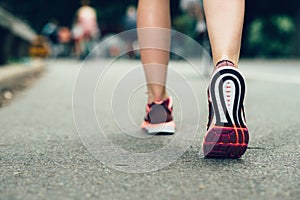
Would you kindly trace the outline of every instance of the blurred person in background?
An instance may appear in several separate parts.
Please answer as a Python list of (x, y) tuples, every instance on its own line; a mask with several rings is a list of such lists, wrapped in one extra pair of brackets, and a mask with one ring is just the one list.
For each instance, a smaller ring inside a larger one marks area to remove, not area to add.
[(59, 29), (58, 25), (58, 21), (55, 19), (50, 19), (43, 27), (41, 31), (41, 35), (45, 36), (47, 39), (47, 43), (48, 41), (51, 51), (51, 56), (55, 58), (58, 53), (58, 49), (57, 46), (59, 41), (58, 40), (58, 29)]
[[(196, 40), (207, 52), (210, 52), (210, 47), (209, 43), (207, 30), (205, 21), (205, 17), (203, 9), (203, 4), (202, 0), (181, 0), (179, 5), (181, 9), (182, 13), (182, 14), (176, 17), (172, 23), (175, 29), (176, 30), (189, 36)], [(200, 55), (193, 54), (196, 57)], [(208, 71), (207, 67), (205, 69)], [(185, 43), (184, 40), (183, 43)]]
[(90, 5), (90, 1), (88, 0), (81, 0), (81, 5), (82, 5), (78, 10), (75, 17), (75, 21), (73, 25), (72, 32), (73, 37), (75, 44), (75, 53), (76, 57), (81, 59), (85, 57), (89, 52), (91, 49), (91, 42), (99, 38), (100, 34), (100, 31), (98, 26), (96, 10), (92, 7)]
[(131, 5), (127, 7), (126, 14), (124, 18), (124, 26), (125, 30), (135, 29), (136, 27), (137, 15), (137, 11), (135, 6), (133, 5)]
[(56, 58), (54, 57), (62, 56), (66, 56), (70, 55), (69, 51), (69, 47), (71, 40), (71, 33), (69, 28), (64, 26), (59, 26), (59, 25), (57, 21), (58, 20), (52, 19), (47, 23), (46, 23), (42, 29), (41, 34), (47, 38), (47, 42), (48, 42), (51, 49), (51, 57)]
[[(240, 158), (245, 152), (247, 148), (249, 138), (248, 129), (246, 125), (244, 108), (245, 88), (245, 81), (238, 68), (238, 64), (240, 52), (242, 31), (244, 22), (245, 0), (232, 0), (228, 1), (218, 0), (203, 0), (209, 37), (211, 45), (214, 70), (208, 89), (208, 100), (209, 110), (207, 131), (202, 145), (205, 157), (234, 158)], [(139, 0), (138, 7), (137, 23), (141, 57), (147, 83), (147, 87), (148, 101), (146, 105), (146, 114), (143, 122), (141, 126), (150, 134), (161, 133), (173, 134), (175, 131), (175, 125), (172, 114), (173, 110), (173, 102), (166, 89), (166, 82), (168, 65), (170, 57), (171, 36), (170, 0)]]
[(128, 56), (132, 59), (135, 59), (137, 56), (134, 50), (134, 48), (137, 48), (136, 34), (136, 30), (132, 30), (135, 29), (136, 29), (137, 15), (137, 11), (135, 6), (131, 5), (130, 4), (127, 8), (123, 23), (124, 31), (129, 30), (131, 30), (131, 34), (126, 39)]
[(56, 43), (58, 42), (57, 38), (58, 24), (58, 23), (56, 19), (50, 19), (49, 22), (46, 23), (43, 27), (41, 33), (42, 35), (47, 37), (51, 42)]
[(71, 32), (69, 28), (64, 26), (61, 27), (60, 26), (57, 33), (60, 49), (59, 55), (62, 56), (69, 56), (71, 52), (70, 50), (71, 40)]
[(204, 17), (204, 13), (202, 7), (202, 0), (181, 0), (180, 5), (181, 10), (188, 13), (189, 14), (193, 17), (196, 18), (197, 24), (196, 22), (195, 32), (198, 38), (199, 37), (200, 37), (205, 33), (206, 29), (205, 21)]

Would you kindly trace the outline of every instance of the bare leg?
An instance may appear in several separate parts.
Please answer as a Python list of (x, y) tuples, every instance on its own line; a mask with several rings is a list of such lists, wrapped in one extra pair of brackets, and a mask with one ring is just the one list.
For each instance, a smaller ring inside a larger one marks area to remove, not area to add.
[(194, 3), (194, 9), (196, 17), (198, 21), (203, 21), (204, 19), (204, 15), (202, 7), (200, 3), (198, 2), (199, 3)]
[[(169, 60), (170, 36), (170, 32), (167, 30), (170, 29), (170, 4), (169, 0), (139, 0), (138, 9), (137, 22), (139, 43), (141, 48), (146, 47), (145, 49), (141, 49), (141, 59), (143, 64), (146, 77), (147, 81), (148, 93), (148, 103), (155, 101), (160, 101), (166, 99), (168, 96), (165, 87), (167, 71), (167, 67)], [(140, 29), (142, 28), (151, 28), (149, 27), (164, 28), (162, 29)], [(152, 44), (158, 48), (149, 49)]]
[(78, 41), (75, 41), (75, 45), (74, 46), (76, 58), (80, 58), (81, 52), (81, 48), (80, 41), (76, 40)]
[[(245, 122), (244, 113), (245, 82), (244, 78), (240, 75), (239, 70), (228, 67), (224, 68), (218, 68), (213, 74), (209, 87), (209, 115), (208, 130), (205, 136), (203, 144), (204, 155), (207, 157), (230, 158), (240, 158), (245, 152), (247, 148), (249, 137), (248, 129)], [(232, 66), (233, 63), (237, 68), (239, 59), (244, 13), (245, 0), (204, 0), (204, 6), (207, 22), (207, 26), (211, 44), (214, 64), (220, 66)], [(215, 137), (216, 132), (221, 136), (216, 140), (212, 141), (211, 138)], [(218, 63), (223, 60), (225, 62)], [(223, 91), (225, 87), (226, 92)]]
[(213, 61), (215, 65), (222, 60), (229, 60), (233, 62), (236, 67), (239, 59), (241, 41), (242, 29), (243, 25), (244, 13), (244, 8), (245, 4), (244, 0), (230, 0), (226, 1), (222, 0), (204, 0), (204, 9), (206, 17), (207, 22), (207, 26), (212, 49)]

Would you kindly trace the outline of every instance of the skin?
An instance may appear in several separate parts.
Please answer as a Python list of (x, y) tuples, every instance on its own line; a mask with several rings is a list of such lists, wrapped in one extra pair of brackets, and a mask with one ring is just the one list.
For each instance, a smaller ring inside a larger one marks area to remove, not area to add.
[[(212, 51), (213, 60), (214, 64), (222, 60), (229, 60), (233, 62), (237, 68), (240, 51), (245, 5), (244, 0), (203, 0), (204, 10), (206, 17), (206, 22), (210, 40)], [(171, 24), (170, 15), (170, 0), (139, 0), (137, 20), (138, 34), (140, 46), (143, 48), (144, 44), (152, 44), (160, 40), (157, 36), (166, 38), (170, 37), (166, 30), (170, 29)], [(148, 94), (148, 103), (155, 101), (160, 101), (169, 98), (165, 88), (167, 73), (167, 68), (169, 60), (169, 39), (165, 39), (162, 45), (155, 49), (141, 49), (141, 59), (144, 69), (147, 82)], [(147, 33), (147, 30), (139, 30), (141, 29), (151, 27), (162, 28), (160, 33)]]
[(245, 3), (243, 0), (226, 0), (228, 1), (220, 0), (204, 0), (204, 8), (209, 36), (210, 41), (211, 45), (214, 64), (222, 60), (229, 60), (233, 62), (237, 66), (239, 58), (241, 43), (241, 39), (243, 24), (244, 17)]
[[(169, 52), (164, 50), (158, 49), (141, 49), (141, 60), (143, 64), (146, 77), (147, 81), (148, 95), (148, 103), (155, 101), (159, 101), (168, 98), (165, 87), (167, 72), (167, 67), (169, 60)], [(159, 28), (170, 29), (171, 24), (170, 15), (170, 0), (139, 0), (138, 6), (137, 21), (137, 28), (144, 28), (155, 27)], [(145, 43), (149, 42), (150, 43), (155, 42), (155, 37), (146, 37), (147, 32), (138, 31), (140, 46)], [(160, 74), (162, 78), (159, 80), (155, 80), (155, 77), (152, 76), (152, 74)], [(152, 34), (153, 36), (158, 34)], [(154, 40), (152, 41), (146, 41), (148, 40)]]

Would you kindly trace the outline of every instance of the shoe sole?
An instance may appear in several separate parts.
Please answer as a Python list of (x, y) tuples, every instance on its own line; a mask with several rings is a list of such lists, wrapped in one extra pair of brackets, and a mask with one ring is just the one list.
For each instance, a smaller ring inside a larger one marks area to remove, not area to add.
[(142, 128), (146, 130), (148, 133), (149, 134), (157, 134), (162, 135), (166, 134), (167, 135), (174, 134), (175, 132), (175, 125), (174, 121), (166, 122), (167, 123), (151, 124), (149, 123), (144, 121), (142, 125)]
[(249, 136), (248, 129), (242, 114), (243, 104), (245, 96), (245, 81), (243, 77), (235, 67), (220, 67), (213, 75), (210, 84), (209, 91), (211, 98), (215, 121), (215, 125), (208, 130), (205, 136), (203, 144), (203, 152), (206, 157), (231, 158), (240, 158), (245, 152), (248, 146)]

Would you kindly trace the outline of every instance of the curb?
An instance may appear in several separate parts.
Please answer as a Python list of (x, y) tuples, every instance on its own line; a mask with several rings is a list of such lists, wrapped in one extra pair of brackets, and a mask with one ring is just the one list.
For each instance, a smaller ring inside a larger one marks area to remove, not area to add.
[(7, 65), (0, 67), (0, 91), (4, 89), (8, 89), (17, 87), (17, 86), (22, 84), (25, 79), (30, 77), (35, 76), (43, 72), (45, 68), (45, 64), (40, 60), (34, 60), (27, 64), (19, 64)]

